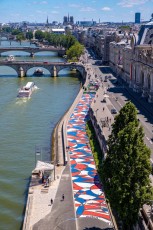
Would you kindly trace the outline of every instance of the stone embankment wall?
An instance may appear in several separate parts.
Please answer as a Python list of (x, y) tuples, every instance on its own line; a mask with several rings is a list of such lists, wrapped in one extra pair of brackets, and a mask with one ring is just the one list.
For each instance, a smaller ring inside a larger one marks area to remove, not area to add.
[[(71, 106), (61, 119), (57, 124), (53, 132), (52, 137), (52, 154), (53, 158), (52, 159), (56, 165), (64, 165), (67, 163), (68, 159), (67, 152), (66, 153), (67, 140), (66, 131), (67, 127), (67, 123), (75, 107), (79, 101), (83, 93), (83, 89), (81, 87), (80, 90), (77, 96)], [(33, 192), (31, 188), (32, 186), (32, 181), (30, 181), (28, 195), (25, 212), (25, 215), (22, 230), (30, 230), (29, 226), (30, 224), (30, 219), (31, 211), (33, 203)], [(85, 75), (84, 78), (86, 77)]]

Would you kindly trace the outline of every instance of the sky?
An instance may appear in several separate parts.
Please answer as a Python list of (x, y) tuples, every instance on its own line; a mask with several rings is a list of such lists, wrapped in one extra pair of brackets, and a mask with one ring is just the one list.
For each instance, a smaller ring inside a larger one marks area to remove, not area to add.
[(141, 12), (141, 21), (149, 21), (153, 12), (153, 0), (72, 0), (13, 0), (0, 0), (0, 23), (15, 22), (27, 21), (32, 22), (46, 22), (48, 15), (49, 22), (55, 21), (59, 22), (63, 22), (63, 17), (69, 15), (74, 17), (74, 21), (82, 21), (93, 20), (99, 22), (130, 22), (128, 21), (134, 22), (135, 12)]

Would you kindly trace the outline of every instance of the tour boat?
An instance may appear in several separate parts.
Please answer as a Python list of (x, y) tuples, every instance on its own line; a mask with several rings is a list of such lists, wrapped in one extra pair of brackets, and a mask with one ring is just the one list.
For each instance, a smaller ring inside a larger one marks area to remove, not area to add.
[(38, 69), (35, 70), (33, 75), (40, 76), (44, 74), (44, 71), (43, 70), (38, 68)]
[(6, 59), (6, 61), (14, 61), (15, 59), (13, 55), (9, 55)]
[(16, 97), (23, 98), (30, 98), (31, 95), (35, 88), (36, 90), (37, 87), (34, 82), (28, 82), (27, 84), (19, 89), (18, 96)]

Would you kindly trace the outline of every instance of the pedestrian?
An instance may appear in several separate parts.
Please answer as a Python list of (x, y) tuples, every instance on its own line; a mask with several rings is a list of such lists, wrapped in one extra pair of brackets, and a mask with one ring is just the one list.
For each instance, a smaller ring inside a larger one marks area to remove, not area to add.
[(51, 206), (53, 203), (53, 199), (51, 197)]
[(64, 201), (64, 197), (65, 198), (63, 193), (62, 198), (63, 202)]
[(42, 183), (44, 183), (44, 174), (42, 174)]

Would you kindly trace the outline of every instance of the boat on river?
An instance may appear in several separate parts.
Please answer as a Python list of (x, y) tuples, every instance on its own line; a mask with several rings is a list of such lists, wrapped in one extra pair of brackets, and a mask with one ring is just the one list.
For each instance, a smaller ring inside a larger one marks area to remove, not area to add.
[(32, 75), (41, 76), (45, 73), (44, 72), (42, 69), (38, 68), (34, 71), (34, 74)]
[(13, 55), (10, 55), (4, 60), (9, 61), (14, 61), (15, 59)]
[(30, 98), (31, 95), (34, 90), (38, 88), (37, 87), (34, 82), (28, 82), (26, 85), (20, 88), (18, 93), (17, 97), (22, 98)]

